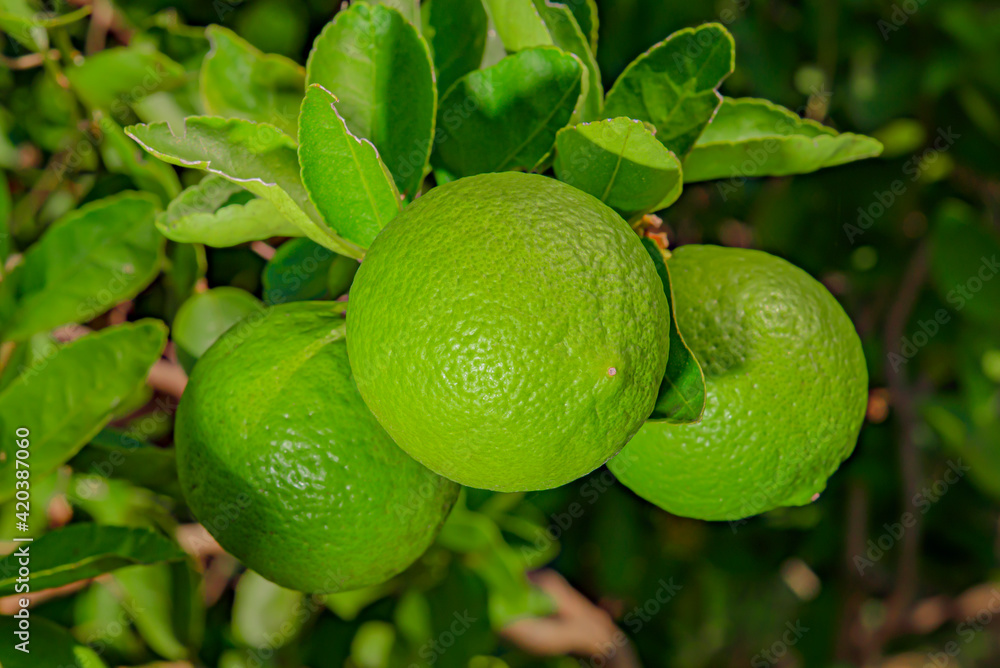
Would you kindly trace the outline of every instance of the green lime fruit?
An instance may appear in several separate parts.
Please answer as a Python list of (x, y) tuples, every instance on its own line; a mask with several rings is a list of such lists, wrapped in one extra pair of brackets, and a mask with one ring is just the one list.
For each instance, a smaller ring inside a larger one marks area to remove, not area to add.
[(431, 469), (463, 485), (501, 491), (540, 490), (562, 485), (594, 470), (621, 449), (652, 411), (668, 358), (669, 308), (652, 262), (633, 230), (611, 209), (592, 196), (553, 179), (537, 175), (509, 172), (468, 177), (437, 187), (414, 202), (379, 233), (361, 265), (351, 291), (347, 316), (349, 357), (360, 392), (380, 423), (404, 450)]
[(779, 258), (759, 251), (708, 246), (683, 246), (668, 261), (675, 298), (677, 327), (706, 373), (706, 408), (701, 422), (684, 425), (648, 421), (609, 466), (621, 482), (641, 496), (673, 514), (708, 520), (734, 520), (779, 507), (807, 504), (825, 488), (826, 481), (854, 448), (867, 404), (867, 371), (860, 341), (848, 316), (830, 293), (807, 273)]
[(266, 309), (229, 329), (198, 361), (178, 408), (175, 436), (180, 483), (191, 510), (223, 547), (261, 575), (287, 588), (316, 593), (348, 590), (383, 582), (407, 568), (428, 548), (457, 498), (460, 487), (428, 470), (403, 452), (379, 425), (356, 390), (347, 356), (341, 305), (317, 302), (298, 302)]

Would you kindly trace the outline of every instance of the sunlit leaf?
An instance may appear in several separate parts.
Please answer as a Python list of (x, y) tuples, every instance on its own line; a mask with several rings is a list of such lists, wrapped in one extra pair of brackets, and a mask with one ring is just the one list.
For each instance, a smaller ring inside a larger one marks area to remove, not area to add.
[(583, 69), (578, 58), (551, 47), (526, 50), (505, 58), (492, 67), (472, 72), (460, 80), (445, 96), (439, 108), (439, 136), (437, 150), (442, 165), (457, 176), (517, 169), (530, 170), (546, 158), (553, 148), (557, 131), (568, 124), (581, 92)]
[(295, 141), (274, 126), (240, 119), (224, 119), (216, 117), (188, 117), (181, 133), (176, 135), (166, 123), (130, 126), (125, 131), (149, 152), (168, 162), (217, 174), (243, 187), (252, 193), (271, 202), (280, 213), (306, 236), (336, 252), (356, 257), (360, 256), (360, 249), (340, 237), (323, 223), (323, 219), (310, 201), (301, 180)]
[(381, 229), (401, 210), (400, 199), (392, 178), (371, 142), (352, 135), (339, 110), (341, 106), (333, 95), (318, 85), (311, 85), (306, 94), (300, 117), (300, 133), (299, 159), (302, 166), (302, 180), (315, 206), (331, 228), (336, 229), (341, 236), (363, 248), (367, 248)]
[(16, 268), (0, 289), (17, 303), (3, 326), (3, 337), (9, 340), (23, 340), (38, 332), (48, 331), (65, 324), (86, 322), (109, 310), (119, 303), (134, 297), (151, 282), (160, 271), (165, 241), (155, 228), (154, 221), (158, 206), (155, 197), (147, 193), (127, 192), (93, 202), (71, 213), (51, 227), (42, 238), (25, 253), (23, 264)]
[(687, 28), (676, 32), (641, 55), (625, 69), (607, 95), (604, 111), (604, 118), (627, 117), (651, 123), (656, 128), (656, 138), (679, 157), (686, 155), (714, 115), (722, 100), (717, 88), (734, 70), (734, 44), (731, 34), (719, 23), (710, 23), (696, 28)]
[(555, 173), (559, 179), (600, 199), (630, 221), (648, 212), (663, 208), (673, 203), (681, 193), (682, 183), (681, 165), (675, 156), (659, 142), (641, 122), (629, 119), (621, 118), (572, 126), (558, 131), (556, 143)]
[(221, 26), (214, 25), (207, 28), (206, 33), (211, 45), (211, 51), (203, 62), (200, 75), (200, 92), (206, 111), (212, 115), (241, 118), (273, 124), (291, 136), (296, 134), (298, 113), (305, 85), (305, 69), (285, 56), (264, 53), (228, 29)]
[(275, 236), (299, 236), (303, 231), (285, 218), (269, 200), (253, 197), (240, 186), (216, 174), (209, 174), (198, 183), (186, 189), (168, 205), (166, 210), (157, 217), (156, 224), (162, 234), (173, 241), (185, 243), (200, 243), (215, 247), (229, 247), (250, 241), (266, 239)]
[(107, 424), (120, 404), (144, 383), (151, 367), (158, 360), (166, 342), (166, 328), (158, 321), (144, 320), (137, 323), (117, 326), (81, 338), (57, 350), (41, 363), (30, 367), (0, 393), (0, 427), (13, 436), (0, 442), (0, 501), (14, 495), (18, 469), (18, 451), (24, 450), (13, 437), (17, 429), (27, 430), (31, 476), (39, 477), (53, 471), (72, 457)]
[(383, 162), (392, 174), (399, 192), (408, 197), (415, 195), (430, 153), (434, 129), (437, 94), (434, 79), (433, 64), (428, 46), (415, 27), (396, 10), (383, 5), (372, 6), (359, 1), (338, 13), (315, 41), (306, 66), (308, 84), (319, 84), (338, 98), (337, 108), (351, 134), (370, 141), (376, 147)]
[(716, 115), (684, 160), (684, 181), (693, 182), (730, 177), (781, 176), (805, 173), (879, 155), (883, 146), (871, 137), (849, 133), (839, 134), (832, 129), (810, 120), (802, 118), (788, 110), (765, 100), (749, 98), (725, 98)]

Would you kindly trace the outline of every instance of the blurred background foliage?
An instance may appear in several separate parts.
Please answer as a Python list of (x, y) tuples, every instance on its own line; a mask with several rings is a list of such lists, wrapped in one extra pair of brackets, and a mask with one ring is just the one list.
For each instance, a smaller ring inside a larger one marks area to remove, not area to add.
[[(277, 588), (251, 573), (232, 581), (239, 568), (230, 556), (208, 552), (204, 570), (185, 561), (126, 569), (36, 606), (35, 641), (40, 648), (68, 643), (64, 628), (111, 665), (273, 666), (551, 666), (578, 666), (577, 658), (534, 658), (498, 635), (503, 622), (526, 612), (544, 614), (552, 603), (525, 582), (524, 572), (548, 564), (614, 617), (647, 667), (687, 668), (742, 666), (1000, 666), (1000, 584), (995, 584), (1000, 546), (1000, 243), (1000, 5), (983, 0), (725, 0), (696, 3), (677, 0), (602, 0), (598, 57), (606, 89), (632, 58), (674, 30), (712, 20), (724, 23), (737, 40), (736, 72), (722, 85), (725, 95), (765, 97), (836, 128), (874, 135), (886, 145), (883, 157), (794, 178), (738, 179), (687, 186), (679, 202), (660, 214), (671, 245), (700, 242), (759, 248), (786, 258), (822, 280), (849, 312), (864, 342), (872, 384), (868, 415), (857, 449), (816, 503), (734, 523), (707, 523), (670, 516), (631, 494), (604, 469), (560, 489), (512, 496), (470, 490), (436, 546), (405, 575), (379, 588), (315, 599)], [(3, 256), (25, 249), (55, 219), (84, 203), (127, 189), (147, 189), (166, 203), (184, 186), (173, 169), (139, 155), (120, 130), (128, 122), (179, 118), (197, 110), (197, 70), (208, 48), (201, 25), (223, 23), (260, 48), (304, 62), (309, 43), (337, 9), (329, 0), (95, 0), (92, 8), (107, 30), (93, 31), (91, 17), (50, 26), (51, 48), (100, 51), (104, 43), (130, 42), (132, 52), (114, 56), (97, 75), (32, 65), (32, 49), (6, 35), (0, 77), (0, 159), (8, 186), (0, 189), (0, 220), (8, 221)], [(173, 402), (147, 392), (119, 411), (119, 418), (64, 468), (34, 485), (50, 502), (32, 521), (38, 532), (72, 518), (174, 531), (191, 520), (178, 495), (169, 448), (141, 448), (109, 479), (92, 467), (127, 437), (139, 444), (169, 445)], [(135, 300), (128, 319), (149, 315), (174, 323), (178, 359), (187, 367), (205, 349), (196, 332), (184, 338), (184, 319), (222, 328), (258, 307), (263, 284), (282, 270), (248, 246), (220, 249), (169, 243), (162, 275)], [(313, 297), (336, 297), (351, 277), (302, 287)], [(16, 348), (13, 355), (39, 357), (52, 342), (46, 334)], [(80, 4), (58, 2), (46, 8), (70, 17)], [(0, 522), (10, 536), (14, 509), (5, 504)], [(80, 99), (58, 82), (79, 75)], [(225, 289), (188, 301), (197, 286)], [(3, 13), (0, 25), (11, 33), (11, 13)]]

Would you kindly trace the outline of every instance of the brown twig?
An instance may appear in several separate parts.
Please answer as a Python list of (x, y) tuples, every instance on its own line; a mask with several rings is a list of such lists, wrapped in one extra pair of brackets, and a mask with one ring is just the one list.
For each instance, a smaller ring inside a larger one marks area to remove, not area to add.
[[(884, 341), (886, 354), (885, 372), (896, 418), (899, 454), (903, 483), (903, 504), (906, 512), (910, 510), (922, 479), (922, 466), (913, 436), (913, 431), (918, 419), (913, 395), (903, 369), (895, 369), (889, 358), (889, 354), (900, 355), (906, 327), (926, 280), (928, 269), (928, 247), (926, 242), (920, 245), (911, 257), (896, 297), (887, 316)], [(916, 595), (919, 563), (918, 554), (921, 537), (921, 513), (912, 513), (916, 520), (914, 526), (903, 536), (895, 586), (887, 599), (885, 621), (876, 634), (872, 651), (879, 652), (888, 639), (897, 633), (906, 612)]]
[(187, 375), (180, 366), (169, 361), (161, 359), (155, 363), (149, 374), (148, 382), (154, 389), (179, 399), (182, 395), (188, 381)]

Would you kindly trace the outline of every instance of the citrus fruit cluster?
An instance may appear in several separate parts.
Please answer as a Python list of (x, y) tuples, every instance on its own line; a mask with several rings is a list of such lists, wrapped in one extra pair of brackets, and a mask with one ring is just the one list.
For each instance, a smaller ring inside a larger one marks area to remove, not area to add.
[[(501, 491), (545, 489), (565, 484), (608, 462), (625, 485), (667, 511), (704, 519), (733, 519), (781, 506), (807, 504), (853, 448), (865, 407), (867, 376), (860, 343), (846, 314), (822, 285), (783, 260), (757, 251), (701, 246), (681, 247), (670, 258), (676, 325), (705, 374), (706, 409), (701, 420), (691, 424), (649, 422), (671, 354), (671, 304), (652, 260), (630, 225), (597, 198), (546, 176), (509, 172), (468, 177), (437, 187), (411, 204), (378, 234), (354, 279), (345, 322), (336, 306), (320, 302), (276, 306), (230, 330), (198, 361), (178, 414), (177, 444), (182, 485), (192, 509), (224, 547), (275, 583), (307, 591), (339, 591), (382, 581), (404, 570), (430, 545), (463, 485)], [(246, 498), (235, 519), (226, 515), (226, 504)]]

